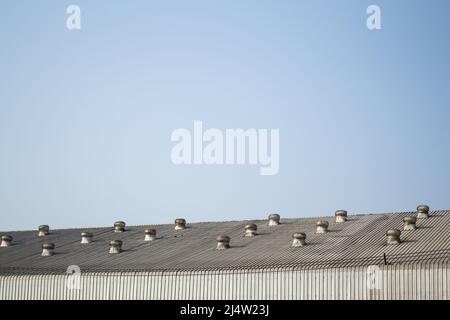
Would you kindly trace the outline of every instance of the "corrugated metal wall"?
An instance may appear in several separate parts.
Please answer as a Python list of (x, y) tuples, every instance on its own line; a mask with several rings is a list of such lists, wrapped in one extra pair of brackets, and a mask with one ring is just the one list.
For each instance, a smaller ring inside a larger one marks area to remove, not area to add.
[(191, 272), (105, 273), (83, 273), (79, 278), (79, 289), (68, 289), (78, 282), (72, 276), (52, 274), (44, 275), (9, 275), (0, 277), (0, 300), (13, 299), (142, 299), (240, 299), (248, 300), (255, 299), (446, 299), (450, 299), (450, 264), (422, 264), (406, 266), (383, 266), (379, 270), (362, 267), (315, 270), (277, 269)]

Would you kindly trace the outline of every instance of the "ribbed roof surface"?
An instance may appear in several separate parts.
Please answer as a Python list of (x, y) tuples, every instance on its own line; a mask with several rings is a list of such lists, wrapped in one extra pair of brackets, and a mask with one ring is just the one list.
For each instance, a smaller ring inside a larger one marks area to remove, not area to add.
[[(19, 272), (65, 271), (69, 265), (78, 265), (84, 271), (120, 271), (143, 270), (147, 271), (232, 269), (251, 268), (295, 267), (314, 268), (356, 266), (385, 263), (384, 253), (389, 264), (402, 263), (413, 263), (417, 261), (449, 261), (450, 251), (450, 211), (432, 211), (428, 219), (418, 219), (417, 224), (418, 230), (401, 232), (402, 243), (398, 245), (387, 245), (385, 233), (388, 229), (395, 228), (402, 230), (404, 216), (415, 216), (416, 212), (408, 212), (384, 214), (349, 215), (346, 223), (334, 223), (334, 217), (320, 217), (329, 222), (329, 232), (325, 234), (315, 234), (315, 222), (320, 218), (315, 218), (281, 219), (281, 225), (268, 227), (268, 220), (192, 223), (184, 230), (174, 230), (174, 224), (162, 225), (128, 226), (124, 233), (114, 233), (113, 227), (82, 229), (51, 230), (47, 237), (38, 237), (36, 231), (0, 232), (14, 236), (13, 244), (9, 247), (0, 249), (0, 273)], [(306, 246), (291, 248), (292, 234), (295, 230), (307, 233)], [(231, 237), (231, 248), (226, 250), (216, 250), (216, 236), (223, 233)], [(52, 242), (56, 244), (55, 255), (48, 257), (41, 257), (41, 247), (43, 242)], [(244, 226), (250, 222), (258, 225), (258, 235), (252, 238), (243, 238)], [(123, 240), (123, 252), (115, 255), (109, 253), (109, 242), (115, 239)], [(147, 227), (157, 229), (157, 240), (144, 242), (144, 231)], [(94, 236), (92, 244), (80, 244), (80, 234), (82, 230), (92, 232)]]

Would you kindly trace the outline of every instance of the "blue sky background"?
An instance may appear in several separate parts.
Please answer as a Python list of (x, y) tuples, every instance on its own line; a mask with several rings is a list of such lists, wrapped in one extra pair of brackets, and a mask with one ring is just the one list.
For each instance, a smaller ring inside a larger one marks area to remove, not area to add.
[[(260, 1), (76, 1), (1, 1), (0, 10), (0, 230), (33, 229), (44, 223), (54, 228), (110, 225), (120, 218), (131, 224), (170, 223), (177, 217), (184, 217), (189, 221), (207, 221), (264, 218), (273, 210), (286, 217), (332, 215), (335, 209), (346, 208), (350, 213), (385, 212), (413, 210), (418, 203), (427, 203), (433, 208), (449, 209), (450, 153), (450, 34), (450, 1), (361, 1)], [(257, 166), (175, 166), (170, 160), (171, 132), (177, 128), (192, 128), (194, 120), (202, 120), (206, 128), (280, 128), (280, 173), (275, 176), (260, 176)], [(366, 27), (366, 7), (371, 4), (380, 5), (382, 12), (382, 30), (370, 32)], [(66, 30), (66, 7), (71, 4), (80, 5), (82, 12), (82, 30)]]

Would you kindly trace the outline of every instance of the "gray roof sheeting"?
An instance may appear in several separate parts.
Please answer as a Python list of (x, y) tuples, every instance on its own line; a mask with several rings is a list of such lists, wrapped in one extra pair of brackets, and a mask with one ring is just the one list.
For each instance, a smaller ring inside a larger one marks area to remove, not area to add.
[[(37, 236), (37, 231), (0, 232), (1, 235), (10, 234), (15, 239), (10, 247), (0, 249), (0, 273), (17, 272), (23, 273), (36, 272), (64, 272), (69, 265), (78, 265), (84, 271), (167, 271), (262, 268), (291, 267), (318, 268), (355, 266), (377, 264), (384, 264), (384, 253), (388, 263), (412, 263), (420, 261), (449, 261), (450, 251), (450, 211), (431, 211), (429, 219), (418, 219), (417, 223), (418, 229), (414, 231), (402, 231), (400, 245), (387, 245), (385, 233), (388, 229), (395, 228), (402, 230), (404, 216), (415, 215), (415, 212), (408, 212), (384, 214), (349, 215), (347, 222), (338, 224), (334, 222), (334, 217), (297, 218), (281, 219), (281, 225), (268, 227), (267, 220), (191, 223), (185, 230), (174, 230), (174, 224), (162, 225), (128, 226), (124, 233), (114, 233), (113, 227), (82, 229), (50, 230), (50, 234), (43, 238)], [(306, 247), (291, 248), (291, 236), (294, 231), (306, 232)], [(223, 233), (231, 237), (231, 248), (226, 250), (216, 250), (216, 236)], [(55, 255), (50, 257), (40, 257), (41, 245), (45, 242), (52, 242), (56, 244)], [(244, 226), (249, 222), (258, 224), (258, 235), (253, 238), (243, 238)], [(115, 255), (109, 254), (109, 241), (119, 239), (123, 241), (123, 252)], [(320, 219), (329, 221), (329, 232), (325, 234), (315, 234), (315, 222)], [(144, 242), (144, 230), (148, 228), (155, 228), (157, 232), (157, 241)], [(80, 235), (81, 231), (89, 231), (94, 234), (93, 243), (80, 245)]]

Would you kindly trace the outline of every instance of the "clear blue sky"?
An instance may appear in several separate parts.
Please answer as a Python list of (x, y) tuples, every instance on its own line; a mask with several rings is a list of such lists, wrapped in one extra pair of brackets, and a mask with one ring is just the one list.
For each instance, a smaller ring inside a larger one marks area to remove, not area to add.
[[(265, 218), (271, 210), (287, 217), (333, 215), (335, 209), (345, 208), (351, 213), (368, 213), (413, 210), (418, 203), (427, 203), (433, 208), (450, 209), (450, 151), (450, 1), (362, 1), (267, 1), (255, 0), (233, 1), (5, 1), (0, 6), (0, 230), (35, 229), (40, 223), (56, 227), (106, 226), (121, 218), (129, 224), (172, 223), (174, 218), (183, 217), (190, 221), (208, 221)], [(171, 161), (171, 132), (177, 128), (192, 128), (194, 120), (202, 120), (205, 126), (217, 128), (280, 128), (280, 173), (275, 176), (260, 176), (258, 166), (175, 166)], [(366, 7), (371, 4), (380, 5), (382, 12), (382, 30), (370, 31), (366, 28)], [(71, 4), (80, 5), (82, 13), (81, 31), (66, 30), (66, 7)]]

